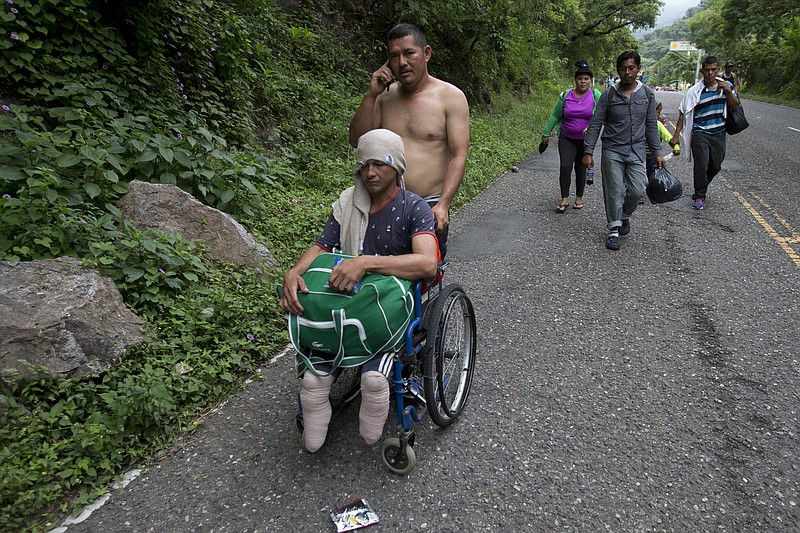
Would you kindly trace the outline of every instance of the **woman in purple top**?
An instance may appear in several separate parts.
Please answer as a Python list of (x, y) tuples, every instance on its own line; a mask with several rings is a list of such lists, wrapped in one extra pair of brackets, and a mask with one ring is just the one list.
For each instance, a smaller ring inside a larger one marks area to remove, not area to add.
[(547, 148), (552, 130), (556, 128), (559, 133), (558, 147), (560, 158), (560, 178), (561, 200), (556, 206), (556, 212), (564, 213), (569, 205), (569, 192), (573, 167), (576, 175), (576, 195), (573, 209), (580, 209), (584, 206), (583, 197), (586, 184), (586, 166), (581, 162), (584, 152), (584, 137), (595, 107), (596, 102), (600, 95), (600, 91), (591, 87), (593, 75), (586, 61), (580, 60), (576, 62), (575, 87), (560, 94), (542, 134), (540, 152)]

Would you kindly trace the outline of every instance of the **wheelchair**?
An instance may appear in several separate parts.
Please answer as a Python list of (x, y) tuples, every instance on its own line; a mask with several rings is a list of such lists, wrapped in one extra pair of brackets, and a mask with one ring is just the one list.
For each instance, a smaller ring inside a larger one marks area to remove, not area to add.
[[(473, 305), (462, 287), (455, 283), (444, 285), (443, 276), (448, 262), (443, 262), (432, 280), (415, 281), (412, 285), (415, 304), (413, 317), (406, 331), (404, 350), (395, 355), (390, 380), (390, 391), (395, 404), (398, 436), (386, 438), (381, 444), (381, 456), (384, 463), (392, 472), (402, 475), (409, 473), (416, 464), (414, 423), (421, 423), (427, 414), (438, 427), (447, 427), (462, 413), (470, 393), (476, 362), (476, 327)], [(354, 400), (360, 393), (360, 368), (344, 368), (333, 384), (329, 398), (334, 412)], [(302, 407), (298, 402), (297, 424), (299, 431), (303, 430)]]

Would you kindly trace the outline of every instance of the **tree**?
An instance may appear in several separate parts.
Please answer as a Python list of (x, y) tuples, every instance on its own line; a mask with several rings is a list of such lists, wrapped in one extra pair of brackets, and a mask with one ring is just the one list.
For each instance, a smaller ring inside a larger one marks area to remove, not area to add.
[(685, 52), (671, 51), (654, 64), (650, 71), (655, 71), (654, 83), (658, 85), (672, 85), (676, 82), (691, 82), (695, 80), (696, 64), (696, 53), (694, 52), (688, 54)]
[(744, 82), (744, 89), (768, 93), (784, 92), (791, 98), (800, 98), (800, 72), (797, 67), (800, 62), (800, 54), (797, 47), (800, 30), (800, 6), (796, 1), (782, 0), (707, 0), (700, 6), (706, 8), (694, 14), (688, 21), (693, 42), (708, 52), (719, 57), (735, 59), (738, 73)]
[(685, 17), (669, 25), (649, 33), (639, 40), (640, 53), (644, 59), (646, 57), (655, 62), (663, 58), (670, 50), (669, 46), (671, 41), (685, 40), (689, 40), (691, 36), (689, 30)]
[(580, 10), (574, 14), (571, 30), (567, 34), (571, 43), (580, 39), (596, 37), (610, 34), (618, 30), (625, 28), (639, 29), (653, 26), (663, 4), (660, 0), (596, 0), (581, 2)]

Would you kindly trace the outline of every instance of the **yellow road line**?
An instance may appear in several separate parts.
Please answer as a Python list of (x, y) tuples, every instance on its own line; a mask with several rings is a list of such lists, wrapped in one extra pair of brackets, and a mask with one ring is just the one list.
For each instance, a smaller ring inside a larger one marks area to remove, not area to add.
[(782, 236), (750, 202), (740, 193), (733, 188), (728, 181), (721, 176), (718, 176), (738, 199), (745, 208), (783, 250), (795, 264), (796, 266), (800, 267), (800, 254), (794, 250), (790, 244), (797, 244), (800, 240), (800, 235), (781, 217), (765, 202), (758, 196), (753, 193), (753, 197), (766, 209), (771, 212), (772, 216), (791, 233), (791, 237)]
[(753, 197), (757, 199), (762, 206), (769, 210), (775, 219), (789, 231), (792, 235), (791, 239), (800, 239), (800, 234), (794, 230), (788, 222), (782, 217), (758, 195), (752, 193)]

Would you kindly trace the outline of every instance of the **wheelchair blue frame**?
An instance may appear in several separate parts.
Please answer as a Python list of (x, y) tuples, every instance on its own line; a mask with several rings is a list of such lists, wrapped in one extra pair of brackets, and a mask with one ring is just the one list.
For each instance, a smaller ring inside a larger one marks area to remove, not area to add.
[[(422, 330), (421, 291), (422, 282), (418, 281), (413, 284), (415, 306), (414, 317), (406, 332), (405, 344), (406, 348), (403, 355), (395, 358), (391, 381), (396, 401), (397, 423), (402, 429), (408, 441), (412, 427), (412, 421), (418, 423), (422, 421), (423, 415), (417, 412), (413, 405), (405, 405), (405, 394), (411, 389), (403, 375), (405, 364), (410, 358), (416, 358), (417, 354), (423, 349), (423, 342), (415, 343), (413, 339), (414, 333)], [(417, 384), (417, 393), (421, 384)]]
[[(425, 282), (417, 280), (413, 283), (412, 288), (414, 292), (414, 317), (406, 330), (405, 343), (405, 352), (395, 359), (391, 382), (396, 401), (397, 423), (404, 433), (412, 431), (412, 422), (420, 423), (424, 417), (424, 413), (418, 413), (414, 405), (405, 405), (405, 395), (409, 393), (425, 401), (421, 394), (422, 384), (410, 381), (403, 377), (403, 371), (406, 364), (414, 361), (419, 355), (424, 347), (424, 343), (420, 340), (415, 342), (414, 334), (423, 331), (422, 298), (423, 294), (422, 289)], [(442, 281), (442, 275), (437, 275), (436, 280), (425, 293), (427, 297), (424, 303), (430, 304), (440, 288)], [(436, 292), (431, 298), (430, 291), (436, 288)]]

